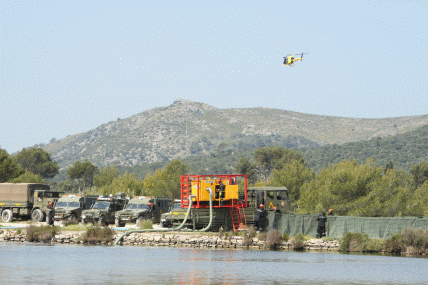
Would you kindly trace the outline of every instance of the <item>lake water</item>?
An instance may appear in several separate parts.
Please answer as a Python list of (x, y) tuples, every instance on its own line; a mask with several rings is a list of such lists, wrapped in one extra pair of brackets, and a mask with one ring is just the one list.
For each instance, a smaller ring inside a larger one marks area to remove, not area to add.
[(355, 255), (332, 253), (318, 253), (275, 251), (228, 250), (150, 247), (133, 247), (121, 246), (117, 247), (70, 245), (54, 245), (7, 243), (0, 243), (0, 279), (2, 284), (82, 284), (95, 283), (118, 284), (428, 284), (428, 259), (424, 258), (368, 255)]

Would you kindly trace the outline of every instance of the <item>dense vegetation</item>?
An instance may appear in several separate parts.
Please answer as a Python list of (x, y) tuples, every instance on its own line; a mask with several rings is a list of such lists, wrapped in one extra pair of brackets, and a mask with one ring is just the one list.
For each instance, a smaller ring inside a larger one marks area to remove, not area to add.
[(304, 148), (299, 150), (302, 154), (309, 167), (318, 172), (324, 167), (326, 167), (330, 164), (334, 164), (344, 160), (344, 159), (355, 160), (360, 163), (365, 162), (368, 158), (373, 158), (379, 167), (393, 161), (394, 168), (396, 168), (409, 171), (413, 164), (417, 164), (423, 161), (428, 161), (428, 125), (424, 126), (406, 133), (384, 138), (377, 137), (366, 141), (361, 141), (348, 143), (341, 145), (334, 144), (317, 148)]
[[(370, 216), (428, 216), (426, 206), (428, 199), (428, 125), (408, 133), (387, 138), (378, 138), (363, 142), (351, 143), (340, 146), (327, 146), (318, 148), (295, 150), (275, 145), (281, 141), (285, 143), (280, 136), (272, 136), (262, 139), (254, 137), (254, 144), (222, 143), (208, 154), (190, 156), (185, 159), (146, 164), (135, 166), (108, 166), (100, 169), (89, 160), (77, 161), (68, 169), (59, 171), (54, 179), (47, 179), (58, 166), (40, 149), (24, 150), (14, 156), (8, 155), (6, 151), (0, 149), (0, 174), (1, 182), (48, 182), (56, 189), (71, 193), (82, 192), (102, 194), (114, 194), (118, 192), (124, 192), (130, 195), (146, 195), (179, 197), (179, 177), (183, 174), (217, 174), (242, 173), (247, 174), (250, 184), (257, 185), (286, 186), (289, 190), (292, 201), (300, 213), (312, 213), (331, 208), (339, 215)], [(45, 169), (40, 165), (51, 165), (47, 175), (42, 172), (35, 173), (30, 170)]]

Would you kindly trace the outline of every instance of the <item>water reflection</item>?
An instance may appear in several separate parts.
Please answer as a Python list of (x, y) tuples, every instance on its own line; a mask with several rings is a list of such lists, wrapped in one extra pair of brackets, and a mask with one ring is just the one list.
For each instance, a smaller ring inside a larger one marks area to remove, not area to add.
[(3, 284), (25, 283), (30, 284), (48, 283), (55, 284), (78, 284), (97, 283), (120, 284), (230, 284), (386, 284), (427, 284), (428, 278), (424, 272), (428, 259), (371, 255), (350, 255), (330, 253), (319, 253), (231, 250), (211, 250), (180, 248), (132, 247), (76, 246), (54, 246), (27, 244), (0, 243), (0, 269)]

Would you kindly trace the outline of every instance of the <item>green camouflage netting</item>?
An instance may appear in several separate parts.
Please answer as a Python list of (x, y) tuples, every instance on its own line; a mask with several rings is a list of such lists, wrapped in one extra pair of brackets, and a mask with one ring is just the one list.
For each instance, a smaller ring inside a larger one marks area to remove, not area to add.
[[(335, 238), (340, 238), (349, 232), (363, 232), (369, 235), (370, 238), (389, 238), (396, 234), (401, 233), (404, 228), (417, 228), (428, 229), (428, 218), (404, 217), (363, 217), (341, 216), (327, 216), (326, 231), (327, 236)], [(311, 236), (316, 236), (318, 214), (276, 214), (269, 211), (267, 218), (267, 230), (276, 229), (281, 233), (285, 233), (294, 236), (300, 233)]]

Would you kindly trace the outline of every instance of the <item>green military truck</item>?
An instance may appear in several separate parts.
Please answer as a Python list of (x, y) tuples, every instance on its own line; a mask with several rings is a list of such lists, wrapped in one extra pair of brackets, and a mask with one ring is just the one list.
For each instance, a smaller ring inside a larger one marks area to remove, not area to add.
[(174, 199), (174, 201), (173, 205), (169, 210), (167, 213), (161, 215), (160, 223), (162, 227), (171, 227), (172, 225), (172, 217), (171, 219), (172, 212), (178, 210), (176, 209), (181, 209), (181, 200), (179, 199)]
[(55, 214), (53, 220), (56, 221), (61, 221), (65, 220), (72, 221), (78, 221), (81, 219), (81, 215), (84, 210), (90, 209), (95, 202), (99, 196), (91, 195), (83, 195), (72, 194), (68, 195), (63, 195), (57, 202), (55, 208)]
[[(255, 212), (259, 208), (260, 204), (263, 204), (263, 209), (267, 211), (272, 211), (275, 206), (278, 213), (289, 213), (293, 211), (292, 207), (289, 200), (288, 191), (286, 187), (248, 187), (247, 192), (247, 197), (248, 207), (241, 209), (241, 214), (245, 215), (246, 225), (254, 225)], [(230, 208), (213, 208), (213, 213), (212, 230), (216, 231), (221, 227), (226, 230), (231, 230), (233, 227)], [(185, 226), (194, 229), (201, 229), (208, 225), (209, 221), (209, 209), (207, 208), (200, 209), (192, 208)], [(174, 208), (175, 209), (167, 213), (161, 215), (161, 223), (164, 227), (177, 226), (181, 224), (185, 217), (187, 212), (187, 207), (183, 208)], [(244, 204), (245, 198), (245, 193), (240, 191), (238, 194), (240, 199)]]
[(109, 224), (113, 224), (115, 221), (115, 212), (122, 210), (126, 206), (127, 202), (125, 198), (125, 193), (120, 192), (115, 195), (117, 196), (99, 196), (95, 202), (90, 209), (83, 211), (81, 217), (81, 223), (84, 224), (89, 222), (94, 224), (97, 223), (101, 226)]
[(50, 190), (50, 186), (46, 184), (30, 183), (0, 183), (0, 212), (3, 222), (10, 222), (15, 218), (27, 218), (31, 217), (34, 221), (42, 222), (44, 219), (49, 209), (49, 201), (54, 205), (63, 192)]
[(138, 224), (140, 221), (145, 220), (151, 219), (155, 223), (159, 223), (161, 214), (170, 210), (172, 203), (172, 199), (170, 198), (149, 197), (145, 196), (136, 196), (129, 201), (125, 209), (121, 211), (115, 212), (115, 227), (123, 227), (128, 222), (134, 222)]

